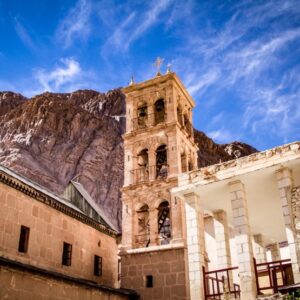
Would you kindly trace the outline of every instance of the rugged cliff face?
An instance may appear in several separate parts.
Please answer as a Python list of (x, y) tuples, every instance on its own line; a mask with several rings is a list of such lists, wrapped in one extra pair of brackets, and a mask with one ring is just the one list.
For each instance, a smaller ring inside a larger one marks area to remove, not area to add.
[[(120, 228), (121, 214), (120, 188), (123, 184), (123, 144), (121, 136), (125, 129), (125, 98), (120, 90), (114, 90), (104, 94), (89, 90), (82, 90), (72, 93), (62, 94), (46, 93), (27, 99), (21, 95), (9, 92), (0, 93), (0, 163), (37, 182), (58, 194), (62, 193), (69, 181), (80, 175), (80, 181), (95, 200), (105, 211), (115, 225)], [(202, 132), (195, 130), (195, 138), (199, 147), (199, 167), (205, 166), (253, 153), (257, 150), (246, 144), (235, 142), (231, 144), (221, 145), (216, 144)]]
[(198, 154), (198, 168), (203, 167), (221, 162), (222, 162), (249, 155), (258, 151), (255, 148), (247, 144), (239, 142), (233, 142), (229, 144), (219, 144), (215, 143), (212, 139), (208, 137), (202, 132), (194, 129), (194, 137), (199, 149)]
[[(95, 200), (102, 206), (108, 215), (113, 217), (115, 225), (119, 226), (120, 217), (120, 193), (119, 189), (123, 183), (123, 144), (121, 136), (125, 126), (124, 118), (113, 117), (125, 115), (124, 96), (118, 89), (104, 94), (93, 91), (79, 91), (69, 94), (55, 94), (45, 93), (18, 105), (14, 108), (0, 116), (0, 163), (41, 184), (58, 194), (62, 193), (69, 180), (80, 174), (80, 181), (90, 193)], [(4, 109), (0, 105), (0, 112)]]
[(28, 99), (24, 97), (20, 94), (15, 93), (11, 92), (0, 92), (0, 116), (10, 111), (19, 105), (23, 104)]

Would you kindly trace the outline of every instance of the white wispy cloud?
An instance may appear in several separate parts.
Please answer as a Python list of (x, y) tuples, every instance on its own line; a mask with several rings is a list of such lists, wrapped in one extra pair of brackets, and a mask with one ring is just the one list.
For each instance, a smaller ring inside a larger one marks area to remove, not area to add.
[(219, 143), (226, 143), (231, 142), (237, 139), (238, 138), (227, 129), (223, 127), (217, 130), (208, 132), (207, 135), (215, 141)]
[(79, 62), (71, 58), (61, 59), (61, 65), (56, 67), (52, 71), (41, 69), (43, 70), (37, 70), (35, 76), (38, 81), (41, 85), (44, 91), (57, 91), (63, 86), (67, 83), (72, 83), (73, 81), (81, 76), (81, 68)]
[(194, 78), (189, 84), (187, 87), (187, 89), (191, 95), (195, 95), (197, 94), (199, 96), (204, 93), (207, 87), (208, 87), (217, 81), (219, 77), (219, 71), (216, 69), (213, 69), (209, 70), (199, 78), (195, 78), (196, 77), (198, 76), (194, 75)]
[(88, 0), (79, 0), (74, 7), (70, 9), (64, 18), (60, 23), (57, 29), (56, 34), (56, 39), (62, 42), (65, 48), (69, 47), (75, 39), (79, 39), (84, 40), (89, 36), (90, 32), (90, 18), (92, 9), (91, 4)]
[[(211, 24), (202, 30), (188, 28), (182, 36), (186, 36), (184, 48), (179, 49), (181, 55), (177, 57), (174, 67), (181, 74), (190, 92), (194, 97), (206, 99), (206, 107), (211, 110), (219, 108), (226, 100), (236, 112), (235, 118), (232, 118), (232, 112), (227, 106), (221, 121), (216, 123), (210, 122), (205, 125), (211, 137), (215, 138), (221, 142), (226, 142), (239, 136), (243, 138), (266, 134), (269, 130), (274, 135), (286, 140), (292, 136), (300, 136), (295, 130), (295, 125), (300, 119), (299, 109), (300, 88), (299, 77), (296, 72), (289, 73), (292, 67), (288, 65), (288, 61), (299, 53), (299, 46), (294, 47), (292, 54), (289, 49), (298, 43), (300, 38), (300, 30), (298, 26), (294, 26), (290, 20), (299, 18), (300, 6), (294, 1), (279, 1), (275, 0), (262, 2), (242, 1), (230, 7), (231, 15), (222, 25), (215, 29)], [(263, 136), (259, 143), (263, 144)], [(223, 97), (228, 94), (228, 99)]]
[(14, 21), (15, 29), (17, 34), (22, 41), (27, 47), (33, 49), (31, 50), (36, 50), (36, 46), (31, 36), (28, 31), (18, 18), (15, 18)]
[(102, 53), (106, 53), (108, 48), (111, 50), (112, 45), (116, 49), (122, 51), (126, 51), (130, 48), (131, 44), (139, 38), (148, 30), (159, 22), (159, 16), (168, 8), (171, 3), (171, 0), (159, 0), (152, 3), (148, 10), (144, 12), (139, 12), (134, 10), (120, 23), (122, 24), (117, 24), (110, 38), (108, 39), (103, 47)]

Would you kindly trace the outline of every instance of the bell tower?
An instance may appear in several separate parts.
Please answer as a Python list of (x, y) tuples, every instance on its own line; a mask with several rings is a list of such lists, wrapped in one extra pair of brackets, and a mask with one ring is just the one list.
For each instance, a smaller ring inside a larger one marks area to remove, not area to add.
[(192, 118), (193, 100), (176, 74), (168, 71), (166, 75), (162, 75), (158, 72), (157, 76), (144, 82), (136, 84), (132, 82), (122, 90), (126, 96), (126, 132), (123, 136), (124, 142), (125, 177), (122, 192), (122, 245), (120, 253), (121, 257), (121, 287), (134, 289), (140, 294), (142, 299), (188, 299), (186, 253), (183, 207), (179, 199), (171, 199), (170, 189), (177, 186), (178, 175), (193, 169), (197, 167), (197, 148), (193, 136)]

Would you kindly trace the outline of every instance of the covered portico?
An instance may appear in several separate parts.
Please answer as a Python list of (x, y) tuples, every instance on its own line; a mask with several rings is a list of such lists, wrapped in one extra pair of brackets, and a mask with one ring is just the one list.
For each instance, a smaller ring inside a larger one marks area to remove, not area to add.
[(178, 187), (172, 189), (173, 196), (184, 200), (185, 207), (186, 238), (188, 251), (190, 291), (192, 299), (221, 299), (220, 294), (227, 294), (230, 298), (239, 297), (244, 300), (251, 300), (256, 299), (258, 293), (270, 293), (276, 291), (282, 286), (300, 282), (300, 254), (299, 250), (300, 242), (298, 228), (299, 230), (300, 160), (300, 143), (296, 142), (235, 160), (214, 165), (184, 174), (180, 175)]

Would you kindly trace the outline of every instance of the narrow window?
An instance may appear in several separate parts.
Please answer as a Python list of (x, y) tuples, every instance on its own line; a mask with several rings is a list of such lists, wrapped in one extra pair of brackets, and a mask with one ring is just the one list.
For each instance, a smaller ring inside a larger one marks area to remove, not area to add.
[(30, 228), (29, 228), (25, 226), (21, 225), (20, 235), (18, 251), (24, 253), (26, 253), (28, 249), (29, 236)]
[(146, 287), (148, 288), (152, 288), (153, 286), (153, 276), (151, 275), (146, 275)]
[(64, 242), (63, 247), (62, 264), (67, 266), (71, 266), (72, 250), (72, 245), (68, 243)]
[(118, 259), (118, 280), (121, 280), (121, 261), (122, 260)]
[(95, 255), (94, 258), (94, 275), (97, 276), (101, 276), (102, 274), (102, 257)]

